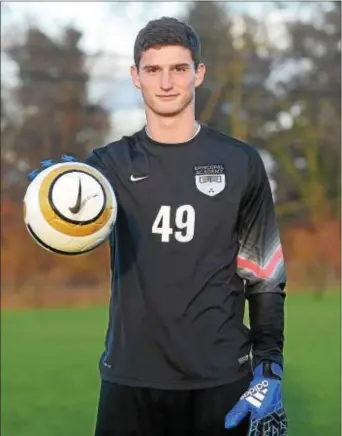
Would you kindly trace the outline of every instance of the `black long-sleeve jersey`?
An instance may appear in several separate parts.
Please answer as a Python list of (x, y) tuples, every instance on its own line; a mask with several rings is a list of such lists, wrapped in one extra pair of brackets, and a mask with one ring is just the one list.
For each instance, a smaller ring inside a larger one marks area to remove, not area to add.
[[(270, 187), (263, 163), (257, 151), (248, 145), (202, 125), (198, 134), (187, 142), (179, 144), (161, 144), (149, 138), (144, 129), (131, 136), (94, 150), (85, 162), (99, 169), (113, 185), (118, 201), (118, 212), (116, 224), (110, 240), (112, 279), (109, 321), (104, 352), (100, 360), (100, 371), (103, 379), (126, 385), (167, 389), (190, 389), (211, 387), (234, 381), (251, 371), (251, 350), (256, 360), (269, 359), (282, 363), (283, 335), (283, 308), (285, 281), (283, 258)], [(243, 324), (245, 298), (249, 298), (251, 331)]]

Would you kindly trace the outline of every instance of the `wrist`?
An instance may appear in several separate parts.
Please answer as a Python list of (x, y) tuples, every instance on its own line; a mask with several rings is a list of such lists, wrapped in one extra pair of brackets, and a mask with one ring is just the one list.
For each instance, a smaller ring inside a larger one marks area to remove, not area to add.
[(260, 365), (263, 362), (267, 361), (275, 363), (280, 366), (280, 367), (283, 371), (283, 354), (262, 352), (254, 351), (253, 353), (253, 357), (252, 361), (253, 369)]
[(276, 362), (269, 360), (264, 360), (258, 364), (254, 369), (254, 376), (266, 377), (269, 378), (278, 380), (282, 380), (283, 374), (283, 370), (281, 366)]

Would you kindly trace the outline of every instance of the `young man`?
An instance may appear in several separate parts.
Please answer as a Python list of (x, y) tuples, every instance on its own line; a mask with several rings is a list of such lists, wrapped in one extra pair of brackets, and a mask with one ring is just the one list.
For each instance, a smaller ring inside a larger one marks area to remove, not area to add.
[[(262, 160), (254, 149), (246, 144), (202, 125), (194, 119), (194, 89), (202, 84), (206, 69), (200, 58), (200, 44), (194, 30), (173, 18), (163, 18), (149, 23), (138, 34), (134, 49), (135, 65), (130, 69), (134, 85), (141, 91), (145, 105), (147, 124), (141, 131), (92, 152), (85, 162), (102, 171), (113, 185), (118, 198), (119, 208), (115, 229), (111, 237), (112, 289), (105, 351), (100, 361), (101, 385), (95, 436), (207, 436), (286, 435), (286, 421), (281, 392), (285, 284), (284, 265), (271, 192)], [(246, 297), (249, 302), (251, 331), (245, 327), (243, 321)]]

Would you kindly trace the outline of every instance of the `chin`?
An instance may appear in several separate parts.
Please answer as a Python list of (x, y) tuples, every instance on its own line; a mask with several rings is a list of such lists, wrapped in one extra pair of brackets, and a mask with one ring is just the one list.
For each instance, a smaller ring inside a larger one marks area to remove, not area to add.
[(179, 104), (160, 104), (152, 105), (151, 109), (158, 115), (170, 117), (175, 116), (182, 112), (184, 110), (185, 110), (188, 105), (189, 104), (181, 104), (177, 103)]
[(152, 110), (158, 115), (168, 117), (172, 117), (177, 115), (182, 112), (182, 108), (178, 109), (170, 109), (160, 108), (156, 108)]

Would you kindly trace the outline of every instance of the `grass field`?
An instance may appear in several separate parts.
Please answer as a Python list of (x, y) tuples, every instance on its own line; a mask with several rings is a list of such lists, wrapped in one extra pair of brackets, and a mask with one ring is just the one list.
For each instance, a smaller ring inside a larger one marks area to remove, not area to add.
[[(97, 362), (102, 349), (107, 317), (107, 308), (75, 309), (29, 311), (9, 311), (2, 314), (2, 343), (1, 364), (2, 379), (1, 436), (92, 436), (99, 383)], [(286, 374), (284, 381), (285, 400), (289, 421), (289, 436), (340, 436), (340, 391), (340, 303), (339, 294), (328, 295), (320, 301), (311, 296), (290, 294), (287, 301)]]

